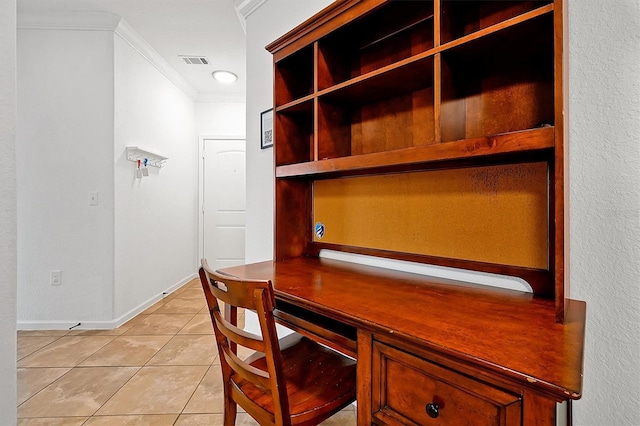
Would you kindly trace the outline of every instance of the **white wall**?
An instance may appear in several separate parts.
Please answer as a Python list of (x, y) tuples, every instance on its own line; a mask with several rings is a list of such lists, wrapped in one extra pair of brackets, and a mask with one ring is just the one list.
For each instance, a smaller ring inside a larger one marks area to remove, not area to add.
[[(194, 277), (197, 242), (197, 191), (198, 185), (197, 140), (194, 102), (163, 75), (120, 36), (115, 36), (115, 141), (111, 155), (115, 160), (115, 299), (114, 316), (118, 318), (174, 285)], [(125, 151), (127, 145), (138, 146), (170, 158), (162, 169), (149, 167), (149, 176), (139, 179), (134, 178), (135, 163), (126, 159)]]
[(17, 219), (16, 208), (16, 172), (15, 155), (16, 97), (16, 0), (0, 1), (0, 75), (0, 254), (0, 343), (0, 384), (0, 425), (12, 425), (16, 423), (16, 290), (17, 276), (16, 263), (17, 259), (16, 248)]
[[(150, 62), (158, 57), (139, 36), (117, 17), (106, 14), (23, 17), (18, 35), (18, 116), (17, 137), (18, 199), (18, 320), (21, 328), (65, 328), (80, 322), (87, 327), (109, 328), (118, 325), (160, 297), (163, 291), (172, 290), (195, 276), (197, 228), (197, 140), (193, 94), (171, 78), (163, 64)], [(128, 161), (124, 152), (130, 144), (169, 156), (165, 169), (150, 168), (150, 175), (143, 180), (134, 179), (135, 163)], [(62, 270), (62, 286), (50, 286), (50, 270)], [(99, 191), (99, 206), (89, 206), (89, 191)]]
[[(574, 403), (574, 420), (577, 425), (640, 425), (640, 364), (638, 360), (640, 344), (640, 207), (640, 3), (634, 0), (603, 2), (599, 0), (568, 0), (569, 21), (570, 139), (571, 257), (572, 297), (587, 301), (587, 333), (583, 399)], [(247, 18), (247, 168), (248, 172), (247, 205), (247, 262), (272, 258), (273, 234), (271, 213), (273, 209), (273, 154), (252, 148), (259, 136), (259, 121), (251, 119), (272, 105), (272, 59), (263, 47), (310, 16), (331, 1), (270, 0)]]
[(596, 0), (570, 0), (569, 5), (569, 96), (571, 213), (571, 297), (587, 301), (587, 336), (583, 398), (575, 404), (575, 422), (579, 425), (640, 425), (640, 274), (640, 2), (626, 0), (607, 2)]
[(273, 149), (260, 150), (260, 112), (273, 107), (273, 67), (272, 56), (264, 47), (329, 4), (332, 0), (269, 0), (249, 16), (246, 23), (247, 61), (247, 166), (248, 173), (247, 192), (246, 243), (245, 255), (247, 263), (271, 259), (273, 255), (273, 232), (274, 166)]
[[(73, 325), (84, 320), (107, 320), (112, 318), (113, 251), (113, 34), (109, 31), (90, 31), (18, 29), (18, 109), (17, 132), (18, 238), (18, 320), (26, 324), (33, 322), (45, 327), (47, 323)], [(50, 286), (50, 270), (62, 270), (62, 286)], [(89, 191), (99, 191), (99, 206), (89, 206)]]
[(246, 102), (196, 102), (195, 107), (197, 135), (202, 136), (245, 136), (246, 128)]

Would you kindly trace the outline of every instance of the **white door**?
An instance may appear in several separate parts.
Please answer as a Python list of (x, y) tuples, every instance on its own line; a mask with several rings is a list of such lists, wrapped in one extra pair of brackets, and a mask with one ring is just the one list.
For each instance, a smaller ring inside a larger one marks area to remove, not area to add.
[(203, 254), (212, 268), (216, 269), (243, 264), (245, 253), (246, 164), (245, 155), (245, 140), (221, 139), (203, 139), (203, 211), (202, 215), (203, 225)]

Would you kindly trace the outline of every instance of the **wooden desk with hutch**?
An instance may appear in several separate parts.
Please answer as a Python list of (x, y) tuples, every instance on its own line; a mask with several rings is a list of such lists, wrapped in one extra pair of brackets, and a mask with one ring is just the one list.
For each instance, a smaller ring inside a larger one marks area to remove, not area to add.
[[(569, 298), (569, 282), (565, 276), (567, 143), (564, 112), (567, 103), (563, 0), (523, 1), (418, 1), (338, 0), (267, 47), (274, 56), (275, 260), (225, 269), (226, 273), (248, 278), (271, 279), (276, 293), (278, 321), (358, 358), (358, 425), (553, 425), (564, 420), (556, 415), (556, 404), (581, 397), (586, 304)], [(323, 249), (515, 277), (531, 286), (532, 293), (482, 286), (318, 257)]]

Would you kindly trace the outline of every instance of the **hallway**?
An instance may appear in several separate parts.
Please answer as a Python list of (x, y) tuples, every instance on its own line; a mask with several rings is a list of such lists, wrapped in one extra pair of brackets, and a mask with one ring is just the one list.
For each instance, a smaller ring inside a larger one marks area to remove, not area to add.
[[(213, 331), (200, 282), (193, 280), (115, 330), (18, 331), (18, 426), (27, 426), (166, 425), (223, 425), (223, 404), (220, 367)], [(354, 407), (350, 406), (322, 425), (348, 426), (356, 424)], [(239, 412), (236, 424), (245, 426), (257, 424), (245, 413)], [(244, 315), (240, 315), (240, 322), (244, 321)]]

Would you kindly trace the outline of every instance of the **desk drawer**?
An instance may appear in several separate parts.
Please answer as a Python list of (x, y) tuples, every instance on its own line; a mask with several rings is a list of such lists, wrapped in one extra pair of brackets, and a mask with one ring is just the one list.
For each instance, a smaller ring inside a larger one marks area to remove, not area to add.
[(520, 397), (491, 386), (379, 342), (374, 342), (373, 348), (372, 383), (372, 415), (373, 423), (383, 425), (462, 425), (485, 426), (491, 425), (510, 426), (521, 424), (522, 405)]

